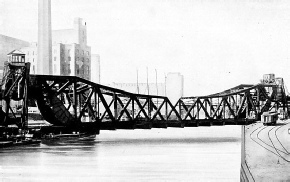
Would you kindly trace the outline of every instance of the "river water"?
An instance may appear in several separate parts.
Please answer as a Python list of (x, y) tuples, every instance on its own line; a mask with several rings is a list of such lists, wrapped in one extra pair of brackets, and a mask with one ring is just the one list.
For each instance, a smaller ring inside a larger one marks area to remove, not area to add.
[(66, 140), (54, 141), (48, 141), (36, 146), (29, 146), (15, 147), (0, 149), (0, 181), (112, 181), (232, 181), (240, 181), (241, 145), (241, 130), (240, 126), (212, 126), (213, 127), (155, 129), (147, 130), (129, 130), (101, 131), (100, 135), (96, 136), (95, 141), (70, 141)]

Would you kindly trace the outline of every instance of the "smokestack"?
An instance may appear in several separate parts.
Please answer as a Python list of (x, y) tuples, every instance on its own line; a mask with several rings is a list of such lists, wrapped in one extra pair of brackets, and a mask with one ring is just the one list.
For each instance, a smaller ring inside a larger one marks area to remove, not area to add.
[(52, 54), (52, 49), (51, 28), (51, 0), (38, 0), (38, 45), (37, 74), (50, 75), (52, 74), (52, 64), (51, 60)]

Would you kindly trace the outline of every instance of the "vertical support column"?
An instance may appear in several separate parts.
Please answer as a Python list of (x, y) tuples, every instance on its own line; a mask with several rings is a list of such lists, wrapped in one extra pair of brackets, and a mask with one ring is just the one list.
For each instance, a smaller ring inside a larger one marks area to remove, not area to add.
[(179, 98), (178, 103), (179, 111), (178, 109), (179, 113), (180, 117), (182, 115), (181, 106), (181, 102), (182, 102)]
[(97, 108), (98, 118), (100, 118), (100, 100), (99, 93), (95, 94), (97, 95)]
[(78, 96), (78, 102), (77, 106), (79, 106), (77, 108), (79, 115), (80, 118), (78, 119), (82, 120), (81, 116), (82, 104), (82, 96), (80, 92), (77, 96)]
[(226, 103), (225, 99), (227, 100), (229, 98), (225, 98), (223, 100), (223, 119), (226, 119)]
[(209, 102), (210, 111), (210, 115), (211, 119), (213, 119), (213, 115), (212, 108), (213, 107), (212, 104), (213, 106), (212, 102), (212, 98), (210, 98), (210, 104)]
[[(204, 99), (204, 103), (206, 112), (208, 112), (208, 110), (207, 105), (208, 105), (206, 101), (206, 99)], [(211, 118), (206, 118), (209, 119)]]
[(28, 107), (27, 103), (28, 99), (28, 87), (29, 79), (30, 67), (30, 63), (28, 62), (29, 63), (25, 63), (25, 79), (24, 77), (25, 81), (24, 88), (23, 105), (22, 113), (23, 117), (22, 115), (22, 121), (24, 125), (25, 130), (27, 127), (28, 129)]
[(78, 101), (76, 91), (76, 83), (74, 80), (73, 85), (73, 103), (74, 101), (73, 105), (74, 113), (75, 122), (77, 122), (77, 117), (78, 119), (77, 112), (77, 107)]
[(194, 109), (195, 111), (195, 105), (192, 109), (192, 115), (193, 119), (191, 120), (195, 119), (194, 120), (196, 119)]
[[(27, 129), (28, 127), (28, 114), (27, 99), (27, 80), (26, 80), (25, 79), (24, 89), (23, 104), (22, 108), (21, 121), (22, 119), (21, 123), (22, 121), (23, 128)], [(26, 78), (27, 79), (27, 76)]]
[(246, 103), (246, 119), (248, 119), (249, 115), (249, 102), (248, 104), (249, 101), (248, 96), (249, 98), (249, 93), (248, 92), (244, 93), (246, 94), (245, 105)]
[[(217, 110), (217, 119), (219, 119), (220, 112), (221, 108), (220, 110), (221, 107), (220, 106)], [(218, 96), (218, 101), (217, 108), (220, 104), (221, 101), (222, 103), (222, 99), (220, 100)]]
[(94, 106), (96, 117), (96, 119), (99, 119), (99, 111), (97, 107), (98, 107), (97, 99), (97, 95), (95, 87), (94, 90)]
[[(199, 116), (199, 102), (197, 102), (196, 105), (197, 110), (195, 111), (197, 112), (196, 114), (198, 121), (200, 119)], [(198, 99), (199, 99), (199, 98), (198, 97)]]
[[(260, 113), (260, 90), (258, 86), (257, 91), (257, 115)], [(256, 120), (257, 118), (258, 116), (256, 116)]]
[(117, 101), (117, 97), (115, 91), (113, 96), (114, 104), (114, 120), (117, 121), (118, 116), (118, 112)]
[(168, 99), (166, 99), (165, 104), (165, 111), (166, 121), (168, 121)]
[(151, 100), (152, 99), (148, 97), (147, 99), (148, 109), (148, 116), (150, 121), (151, 119), (151, 106), (150, 108), (151, 104), (150, 100), (151, 102)]
[(5, 106), (5, 110), (4, 125), (7, 127), (8, 126), (9, 112), (10, 103), (10, 99), (9, 98), (5, 98), (4, 100)]
[(237, 94), (236, 94), (235, 107), (235, 113), (237, 119), (238, 109), (238, 103), (239, 103)]
[(134, 98), (133, 97), (131, 98), (132, 102), (132, 120), (135, 120), (135, 110), (134, 103), (135, 105), (134, 101)]

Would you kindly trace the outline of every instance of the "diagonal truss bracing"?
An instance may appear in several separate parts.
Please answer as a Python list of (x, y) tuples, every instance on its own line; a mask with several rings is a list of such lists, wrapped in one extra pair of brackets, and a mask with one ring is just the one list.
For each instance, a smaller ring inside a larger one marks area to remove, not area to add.
[[(285, 93), (280, 88), (280, 94), (278, 88), (282, 85), (270, 84), (259, 84), (257, 85), (241, 85), (225, 91), (223, 92), (206, 96), (196, 97), (184, 97), (180, 98), (178, 102), (174, 107), (180, 106), (181, 109), (180, 114), (183, 120), (190, 122), (202, 122), (206, 121), (217, 122), (231, 122), (236, 123), (241, 122), (254, 121), (259, 120), (263, 112), (275, 112), (279, 109), (283, 108), (284, 109), (286, 108), (285, 104), (287, 104)], [(279, 99), (277, 96), (278, 94), (282, 95)]]
[(36, 100), (43, 116), (46, 120), (56, 125), (74, 125), (78, 123), (93, 122), (99, 123), (101, 129), (132, 128), (146, 128), (157, 127), (180, 126), (190, 126), (194, 124), (207, 124), (228, 122), (245, 124), (249, 121), (259, 120), (263, 112), (271, 111), (275, 111), (282, 108), (287, 109), (288, 105), (286, 100), (287, 98), (282, 85), (270, 84), (246, 85), (241, 85), (225, 91), (207, 96), (191, 97), (182, 97), (173, 105), (167, 97), (150, 95), (136, 94), (94, 83), (84, 79), (72, 76), (30, 75), (29, 94), (30, 98)]
[[(129, 123), (131, 127), (141, 126), (159, 122), (161, 123), (168, 121), (168, 109), (170, 109), (177, 115), (178, 121), (181, 121), (182, 119), (177, 110), (174, 109), (172, 104), (167, 97), (149, 95), (135, 94), (91, 82), (82, 78), (67, 76), (30, 75), (31, 79), (29, 87), (30, 91), (30, 98), (35, 100), (39, 103), (40, 110), (42, 112), (45, 119), (55, 125), (61, 125), (66, 126), (84, 122), (99, 122), (104, 129), (113, 129), (121, 127)], [(62, 117), (59, 117), (58, 113), (62, 113)]]

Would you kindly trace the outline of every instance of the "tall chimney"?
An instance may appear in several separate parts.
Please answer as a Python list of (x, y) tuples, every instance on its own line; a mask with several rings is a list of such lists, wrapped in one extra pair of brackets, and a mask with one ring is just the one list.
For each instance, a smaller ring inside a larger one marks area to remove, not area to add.
[(51, 28), (51, 0), (38, 0), (38, 49), (37, 70), (36, 74), (51, 75), (52, 73), (52, 64), (51, 60), (52, 54), (52, 49)]

